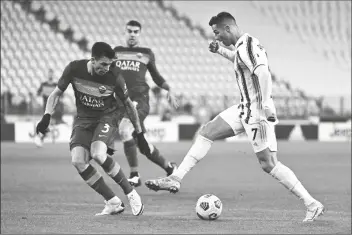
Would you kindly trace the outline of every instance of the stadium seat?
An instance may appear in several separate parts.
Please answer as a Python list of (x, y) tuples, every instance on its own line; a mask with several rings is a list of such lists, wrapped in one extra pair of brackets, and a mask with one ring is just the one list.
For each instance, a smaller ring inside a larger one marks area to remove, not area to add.
[[(38, 89), (41, 82), (46, 80), (46, 76), (49, 66), (61, 75), (64, 67), (59, 65), (66, 65), (69, 61), (65, 53), (60, 56), (61, 51), (69, 51), (73, 54), (75, 59), (82, 58), (89, 58), (87, 54), (78, 48), (59, 36), (50, 29), (49, 25), (43, 24), (32, 15), (25, 12), (17, 2), (3, 1), (1, 3), (2, 12), (1, 17), (2, 28), (1, 32), (2, 42), (1, 50), (2, 64), (2, 70), (7, 72), (2, 73), (1, 80), (10, 87), (9, 91), (18, 96), (18, 102), (27, 97), (28, 101), (28, 94)], [(30, 5), (32, 10), (39, 10), (42, 5), (35, 3)], [(13, 67), (20, 68), (17, 73), (14, 72)], [(72, 106), (74, 103), (66, 104)], [(44, 70), (39, 73), (38, 70)]]

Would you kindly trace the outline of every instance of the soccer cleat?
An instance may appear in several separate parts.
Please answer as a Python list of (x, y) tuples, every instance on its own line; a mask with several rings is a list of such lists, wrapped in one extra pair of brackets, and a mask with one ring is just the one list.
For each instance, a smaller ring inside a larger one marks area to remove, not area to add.
[(169, 162), (167, 168), (165, 169), (167, 173), (167, 176), (170, 176), (176, 169), (177, 171), (177, 164), (173, 162)]
[(123, 212), (125, 207), (124, 208), (124, 204), (116, 195), (115, 197), (109, 200), (110, 201), (105, 201), (105, 206), (102, 212), (96, 214), (96, 216), (108, 215), (112, 215), (119, 214)]
[(142, 214), (144, 210), (144, 206), (141, 200), (141, 198), (135, 189), (133, 189), (127, 196), (128, 199), (132, 210), (133, 215), (138, 216)]
[(306, 216), (303, 222), (312, 222), (319, 216), (324, 214), (325, 209), (323, 205), (318, 201), (314, 201), (316, 202), (311, 203), (307, 208)]
[(131, 186), (137, 187), (141, 185), (141, 181), (140, 176), (138, 172), (131, 172), (130, 175), (129, 179), (127, 179)]
[(166, 177), (153, 180), (147, 180), (145, 183), (146, 186), (150, 189), (155, 191), (164, 190), (168, 191), (172, 193), (176, 193), (179, 191), (180, 187), (180, 180), (175, 176), (171, 175), (171, 176)]

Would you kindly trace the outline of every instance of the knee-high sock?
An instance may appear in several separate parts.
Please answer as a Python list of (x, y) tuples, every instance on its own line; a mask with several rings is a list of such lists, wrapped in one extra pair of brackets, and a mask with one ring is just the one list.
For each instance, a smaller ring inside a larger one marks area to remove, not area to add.
[(301, 200), (302, 200), (307, 207), (310, 204), (316, 200), (308, 193), (308, 192), (297, 178), (293, 171), (284, 165), (280, 162), (277, 162), (276, 166), (275, 166), (269, 174), (275, 178), (276, 179), (290, 191)]
[(133, 188), (128, 181), (123, 172), (119, 164), (113, 160), (110, 156), (107, 156), (107, 157), (103, 164), (101, 165), (104, 170), (116, 183), (120, 185), (120, 186), (123, 190), (125, 194), (126, 195), (132, 191), (134, 189)]
[(149, 145), (151, 152), (151, 153), (150, 157), (147, 156), (148, 159), (159, 166), (165, 170), (167, 169), (168, 165), (168, 163), (165, 158), (161, 155), (159, 151), (154, 145), (150, 144)]
[(137, 150), (137, 146), (134, 139), (127, 141), (123, 143), (124, 148), (124, 152), (125, 154), (130, 167), (131, 172), (137, 172), (138, 170), (138, 165)]
[(93, 166), (89, 164), (89, 165), (83, 172), (79, 173), (80, 175), (91, 188), (104, 197), (105, 200), (108, 201), (116, 195), (114, 193), (105, 182), (103, 178), (100, 174)]
[(213, 141), (210, 140), (206, 138), (201, 135), (198, 135), (195, 140), (195, 141), (191, 147), (187, 154), (178, 168), (172, 175), (173, 175), (182, 180), (185, 175), (206, 155), (210, 149), (212, 145)]

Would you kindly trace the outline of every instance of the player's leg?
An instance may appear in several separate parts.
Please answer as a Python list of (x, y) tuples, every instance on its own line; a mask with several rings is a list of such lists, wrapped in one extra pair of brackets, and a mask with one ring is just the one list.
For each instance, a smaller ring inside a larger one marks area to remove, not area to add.
[(121, 121), (119, 125), (118, 131), (119, 131), (120, 138), (123, 144), (125, 156), (126, 156), (128, 163), (130, 167), (130, 178), (128, 179), (131, 184), (131, 185), (136, 186), (136, 187), (141, 185), (141, 181), (138, 171), (138, 169), (137, 146), (134, 139), (133, 140), (132, 134), (134, 130), (134, 128), (132, 124), (129, 119), (130, 118), (124, 117)]
[(301, 200), (302, 200), (307, 208), (307, 213), (304, 222), (313, 221), (316, 217), (324, 213), (324, 208), (322, 204), (312, 197), (302, 184), (298, 179), (293, 171), (282, 163), (277, 159), (277, 145), (275, 133), (274, 126), (265, 121), (261, 121), (260, 123), (248, 126), (246, 126), (247, 135), (251, 138), (251, 142), (260, 164), (263, 170), (277, 180), (286, 188)]
[(108, 122), (104, 123), (104, 122), (98, 125), (94, 134), (91, 146), (91, 156), (104, 170), (123, 190), (129, 201), (131, 205), (132, 211), (134, 215), (141, 215), (144, 209), (144, 205), (142, 204), (141, 199), (137, 192), (133, 188), (130, 184), (126, 178), (124, 173), (119, 164), (111, 157), (107, 155), (107, 143), (110, 143), (112, 138), (114, 138), (116, 128), (111, 125), (112, 124)]
[[(146, 138), (149, 144), (151, 154), (150, 156), (146, 156), (148, 159), (165, 170), (167, 176), (171, 175), (177, 168), (177, 166), (175, 162), (173, 162), (166, 160), (164, 156), (160, 153), (159, 149), (153, 144)], [(143, 131), (146, 132), (146, 129), (144, 125), (144, 120), (147, 115), (140, 114), (140, 115), (142, 118), (141, 124), (142, 126)]]
[(188, 172), (207, 154), (210, 149), (212, 145), (213, 141), (229, 137), (234, 136), (243, 132), (244, 130), (239, 118), (239, 114), (237, 106), (232, 106), (221, 113), (201, 128), (196, 137), (193, 144), (178, 168), (170, 177), (163, 178), (155, 180), (149, 180), (145, 183), (147, 187), (156, 191), (159, 190), (167, 190), (171, 192), (176, 192), (179, 190), (181, 181)]
[[(141, 183), (140, 176), (138, 172), (137, 146), (135, 141), (133, 138), (132, 134), (134, 130), (133, 124), (131, 122), (128, 118), (123, 118), (119, 126), (119, 132), (121, 140), (124, 144), (124, 148), (126, 156), (128, 160), (131, 170), (131, 174), (129, 180), (130, 183), (135, 186), (139, 186)], [(146, 157), (150, 160), (162, 168), (166, 171), (167, 175), (170, 175), (176, 168), (176, 164), (165, 159), (155, 145), (148, 143), (151, 151), (151, 155)], [(143, 121), (147, 115), (147, 111), (144, 111), (141, 107), (138, 111), (141, 122), (142, 127), (145, 132), (145, 128), (143, 122)]]
[(92, 135), (92, 131), (88, 130), (83, 127), (75, 126), (78, 124), (74, 124), (74, 128), (71, 137), (70, 145), (72, 162), (73, 165), (77, 170), (80, 175), (87, 184), (94, 190), (101, 195), (102, 195), (105, 200), (106, 205), (102, 212), (95, 215), (117, 214), (124, 211), (124, 206), (120, 199), (118, 198), (105, 182), (103, 178), (99, 172), (89, 163), (89, 145), (91, 141)]
[[(151, 161), (166, 171), (167, 176), (171, 175), (177, 167), (176, 163), (168, 161), (165, 158), (160, 152), (156, 146), (148, 141), (151, 152), (151, 156), (145, 156)], [(149, 104), (149, 99), (140, 99), (138, 100), (137, 101), (137, 106), (136, 106), (140, 120), (143, 132), (144, 131), (145, 133), (147, 131), (144, 125), (144, 121), (149, 114), (150, 107)]]

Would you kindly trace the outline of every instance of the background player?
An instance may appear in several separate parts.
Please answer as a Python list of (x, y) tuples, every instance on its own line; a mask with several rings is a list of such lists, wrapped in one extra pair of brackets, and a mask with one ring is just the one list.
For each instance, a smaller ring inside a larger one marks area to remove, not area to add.
[[(45, 111), (47, 100), (52, 91), (54, 90), (57, 85), (57, 84), (54, 80), (54, 73), (51, 67), (48, 71), (48, 79), (40, 84), (40, 86), (37, 91), (37, 96), (41, 96), (43, 101), (43, 111)], [(42, 147), (44, 139), (46, 136), (48, 132), (44, 133), (46, 134), (34, 134), (34, 143), (35, 143), (37, 147)], [(57, 118), (58, 116), (60, 120), (54, 120), (55, 123), (62, 122), (62, 110), (57, 109), (55, 112)]]
[(106, 205), (102, 212), (96, 215), (114, 214), (121, 213), (124, 209), (124, 204), (105, 183), (103, 178), (99, 173), (89, 162), (91, 156), (105, 171), (114, 181), (120, 185), (129, 200), (133, 215), (138, 215), (142, 214), (144, 207), (138, 194), (132, 187), (127, 180), (120, 166), (110, 157), (106, 155), (107, 145), (113, 137), (119, 122), (122, 116), (121, 110), (118, 110), (117, 102), (114, 95), (121, 99), (130, 118), (137, 132), (138, 143), (141, 151), (146, 154), (150, 154), (150, 150), (148, 144), (144, 138), (137, 112), (132, 102), (128, 96), (128, 92), (122, 76), (118, 68), (112, 65), (115, 54), (113, 50), (108, 44), (101, 42), (96, 42), (92, 48), (92, 56), (91, 60), (77, 60), (70, 63), (65, 69), (58, 83), (58, 85), (50, 95), (46, 107), (44, 116), (37, 126), (37, 132), (44, 133), (49, 125), (51, 115), (60, 97), (71, 82), (76, 99), (77, 115), (74, 120), (70, 142), (70, 146), (72, 161), (73, 165), (86, 183), (98, 193), (104, 197)]
[(291, 192), (303, 201), (307, 209), (306, 216), (304, 222), (312, 221), (324, 212), (324, 206), (318, 201), (312, 197), (290, 169), (277, 160), (277, 145), (274, 127), (277, 122), (276, 112), (271, 94), (272, 92), (272, 82), (265, 50), (259, 43), (259, 41), (248, 34), (241, 31), (237, 25), (234, 17), (230, 14), (226, 12), (221, 12), (210, 20), (209, 24), (212, 28), (215, 35), (215, 39), (221, 42), (226, 46), (234, 46), (236, 50), (232, 51), (222, 47), (216, 42), (210, 43), (210, 48), (211, 52), (217, 52), (234, 63), (236, 78), (241, 95), (241, 101), (240, 105), (235, 105), (222, 112), (211, 121), (206, 124), (200, 131), (194, 143), (177, 170), (170, 177), (154, 180), (150, 180), (146, 181), (146, 186), (154, 190), (168, 190), (175, 193), (179, 190), (181, 181), (184, 177), (207, 153), (215, 140), (233, 136), (246, 132), (263, 170), (272, 176), (287, 188)]
[[(154, 54), (150, 48), (139, 47), (139, 39), (142, 27), (138, 21), (132, 20), (126, 24), (125, 33), (127, 47), (119, 46), (114, 48), (117, 59), (116, 65), (120, 68), (125, 79), (131, 100), (135, 103), (137, 108), (143, 130), (146, 131), (143, 123), (146, 117), (148, 116), (150, 108), (149, 103), (149, 86), (146, 80), (146, 72), (149, 71), (153, 80), (158, 86), (167, 91), (167, 98), (169, 102), (176, 109), (178, 105), (176, 98), (172, 92), (170, 86), (160, 74), (156, 67)], [(119, 134), (124, 147), (124, 151), (131, 169), (129, 181), (132, 185), (137, 186), (141, 184), (140, 176), (138, 172), (138, 163), (136, 143), (132, 135), (134, 128), (130, 120), (125, 116), (122, 120), (119, 126)], [(160, 153), (158, 149), (153, 145), (149, 144), (151, 151), (151, 155), (146, 157), (151, 161), (158, 165), (166, 171), (167, 175), (170, 175), (176, 167), (175, 163), (168, 162)]]

